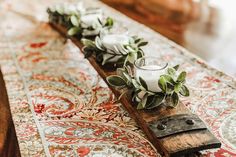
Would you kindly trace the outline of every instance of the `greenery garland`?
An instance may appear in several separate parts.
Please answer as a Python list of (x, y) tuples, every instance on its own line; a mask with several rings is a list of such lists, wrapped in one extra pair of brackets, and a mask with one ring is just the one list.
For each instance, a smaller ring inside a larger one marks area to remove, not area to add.
[[(167, 106), (172, 108), (177, 106), (179, 102), (179, 95), (185, 96), (189, 96), (189, 91), (185, 84), (186, 78), (186, 73), (185, 71), (181, 72), (178, 76), (177, 71), (180, 65), (176, 65), (178, 66), (168, 68), (166, 72), (166, 74), (160, 76), (159, 80), (158, 81), (158, 85), (162, 91), (158, 92), (154, 92), (149, 90), (147, 85), (145, 81), (142, 77), (136, 78), (132, 73), (132, 72), (131, 68), (127, 66), (123, 68), (118, 68), (117, 71), (117, 75), (112, 75), (108, 77), (107, 76), (107, 80), (108, 84), (116, 88), (121, 89), (127, 89), (132, 92), (132, 101), (137, 102), (138, 102), (137, 109), (152, 109), (161, 105), (161, 104), (165, 104)], [(120, 97), (125, 93), (128, 91), (125, 91)]]
[[(93, 55), (95, 56), (97, 61), (103, 65), (107, 63), (112, 63), (118, 65), (122, 65), (123, 68), (117, 68), (117, 75), (112, 75), (107, 77), (107, 81), (110, 85), (115, 87), (119, 89), (127, 89), (132, 92), (132, 101), (138, 102), (137, 109), (152, 109), (159, 106), (163, 104), (170, 107), (176, 107), (179, 102), (179, 95), (185, 96), (189, 96), (189, 91), (185, 84), (186, 72), (181, 72), (178, 76), (177, 71), (179, 67), (178, 65), (174, 67), (168, 68), (166, 74), (162, 75), (158, 78), (158, 85), (162, 91), (156, 92), (150, 91), (145, 81), (142, 77), (137, 78), (133, 75), (131, 69), (128, 65), (130, 62), (131, 66), (135, 60), (144, 56), (144, 53), (141, 47), (149, 43), (143, 40), (143, 39), (136, 36), (130, 37), (129, 44), (121, 45), (122, 49), (117, 48), (113, 51), (109, 50), (102, 44), (99, 34), (102, 29), (109, 29), (113, 27), (114, 23), (113, 19), (109, 17), (102, 20), (99, 17), (96, 22), (95, 20), (93, 25), (84, 27), (81, 17), (87, 14), (90, 14), (90, 11), (94, 12), (97, 8), (90, 8), (84, 9), (84, 7), (80, 5), (74, 6), (57, 5), (56, 7), (52, 8), (48, 8), (49, 20), (51, 22), (63, 25), (68, 29), (68, 36), (77, 36), (81, 37), (94, 36), (96, 37), (94, 41), (84, 38), (81, 40), (84, 45), (83, 49), (86, 58), (87, 58)], [(120, 97), (125, 93), (125, 91)]]
[(129, 44), (123, 45), (119, 45), (123, 48), (119, 49), (116, 47), (115, 46), (114, 50), (109, 49), (109, 51), (102, 43), (101, 37), (97, 36), (94, 41), (87, 39), (83, 39), (81, 40), (84, 46), (83, 49), (86, 58), (87, 58), (94, 54), (96, 58), (96, 60), (104, 65), (104, 64), (109, 63), (115, 63), (113, 64), (124, 66), (128, 64), (128, 63), (133, 64), (135, 60), (144, 56), (144, 53), (141, 47), (146, 45), (149, 43), (143, 40), (143, 38), (139, 38), (136, 36), (130, 37)]
[(98, 18), (94, 21), (92, 25), (85, 25), (81, 19), (84, 16), (91, 14), (103, 14), (95, 11), (99, 9), (95, 8), (88, 8), (84, 9), (83, 7), (70, 10), (68, 8), (73, 7), (71, 6), (66, 6), (68, 7), (58, 5), (53, 8), (48, 8), (47, 11), (49, 15), (49, 21), (51, 22), (60, 24), (64, 26), (68, 29), (68, 32), (67, 32), (69, 36), (81, 36), (81, 35), (85, 37), (88, 36), (94, 36), (98, 35), (101, 29), (106, 28), (110, 28), (113, 26), (114, 22), (112, 18), (108, 17), (105, 19), (101, 18), (103, 19)]

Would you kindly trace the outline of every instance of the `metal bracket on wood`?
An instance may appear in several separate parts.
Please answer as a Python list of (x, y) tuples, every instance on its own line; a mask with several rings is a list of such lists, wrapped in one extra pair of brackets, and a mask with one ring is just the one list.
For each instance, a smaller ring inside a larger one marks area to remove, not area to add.
[(158, 138), (161, 138), (172, 135), (185, 132), (197, 130), (203, 130), (207, 129), (206, 125), (204, 123), (197, 115), (193, 114), (178, 114), (180, 115), (175, 115), (167, 117), (162, 118), (148, 123), (149, 127), (155, 134)]

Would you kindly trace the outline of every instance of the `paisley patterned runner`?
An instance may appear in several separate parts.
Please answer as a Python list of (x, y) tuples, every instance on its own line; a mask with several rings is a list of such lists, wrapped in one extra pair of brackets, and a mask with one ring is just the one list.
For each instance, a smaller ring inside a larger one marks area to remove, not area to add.
[[(114, 96), (107, 86), (100, 78), (97, 73), (79, 51), (71, 42), (64, 39), (57, 33), (49, 27), (47, 23), (39, 23), (36, 19), (47, 19), (45, 12), (45, 7), (55, 1), (46, 1), (40, 2), (33, 0), (31, 2), (22, 0), (19, 5), (15, 5), (14, 1), (6, 2), (1, 3), (1, 11), (0, 34), (2, 38), (0, 40), (0, 63), (6, 84), (9, 97), (11, 110), (16, 130), (22, 156), (109, 156), (151, 156), (159, 156), (155, 149), (146, 139), (142, 132), (123, 108), (121, 104), (115, 102)], [(92, 5), (103, 8), (106, 13), (128, 26), (130, 26), (130, 33), (140, 35), (150, 42), (149, 46), (145, 47), (145, 53), (161, 57), (172, 64), (182, 64), (181, 68), (189, 73), (188, 78), (188, 85), (191, 89), (191, 97), (182, 100), (192, 111), (200, 116), (206, 123), (212, 131), (221, 141), (223, 145), (221, 149), (210, 150), (201, 152), (207, 156), (236, 156), (236, 89), (236, 83), (232, 78), (208, 66), (200, 59), (158, 34), (146, 27), (137, 23), (114, 10), (101, 3), (96, 1), (84, 0), (88, 5)]]

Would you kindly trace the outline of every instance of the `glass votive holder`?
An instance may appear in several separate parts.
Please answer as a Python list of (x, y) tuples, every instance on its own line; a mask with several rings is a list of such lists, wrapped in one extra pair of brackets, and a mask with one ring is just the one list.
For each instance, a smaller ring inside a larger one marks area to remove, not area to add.
[(113, 26), (111, 27), (106, 27), (102, 29), (101, 28), (100, 34), (101, 39), (103, 36), (110, 35), (127, 35), (129, 34), (128, 30), (129, 29), (122, 24), (122, 23), (115, 21)]
[(137, 59), (134, 63), (134, 75), (136, 78), (137, 80), (140, 76), (146, 83), (149, 91), (156, 92), (160, 92), (161, 90), (158, 85), (158, 82), (161, 75), (165, 74), (166, 70), (168, 66), (168, 63), (157, 57), (144, 57)]
[(111, 53), (115, 53), (118, 54), (120, 53), (116, 51), (122, 51), (122, 46), (125, 45), (129, 44), (131, 38), (128, 34), (128, 30), (127, 28), (122, 26), (123, 25), (117, 26), (118, 25), (117, 23), (114, 27), (110, 28), (106, 28), (101, 30), (100, 33), (100, 37), (102, 45)]

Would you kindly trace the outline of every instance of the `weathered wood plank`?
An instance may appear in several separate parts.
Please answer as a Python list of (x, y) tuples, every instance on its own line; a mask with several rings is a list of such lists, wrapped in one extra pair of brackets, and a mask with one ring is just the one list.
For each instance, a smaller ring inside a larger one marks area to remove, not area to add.
[[(221, 146), (221, 144), (210, 131), (206, 129), (202, 130), (188, 131), (189, 132), (180, 133), (161, 138), (157, 138), (154, 132), (149, 129), (149, 123), (160, 119), (164, 117), (172, 116), (182, 114), (193, 114), (183, 105), (185, 104), (180, 103), (177, 108), (172, 109), (163, 107), (157, 108), (153, 110), (149, 111), (145, 110), (137, 110), (135, 104), (131, 102), (129, 95), (126, 95), (121, 98), (121, 102), (129, 113), (132, 118), (137, 122), (142, 130), (143, 130), (147, 137), (153, 144), (160, 153), (165, 156), (179, 156), (185, 154), (189, 154), (194, 153), (198, 151), (206, 149), (217, 148)], [(110, 69), (105, 68), (98, 64), (93, 57), (87, 58), (91, 64), (104, 80), (106, 81), (106, 77), (112, 74), (115, 74), (115, 69), (110, 68)], [(67, 37), (67, 30), (62, 26), (51, 22), (51, 26), (59, 32), (65, 37)], [(83, 46), (81, 42), (77, 39), (73, 37), (69, 38), (75, 43), (73, 44), (77, 45), (81, 50)], [(111, 87), (110, 88), (117, 97), (120, 96), (121, 92)]]

